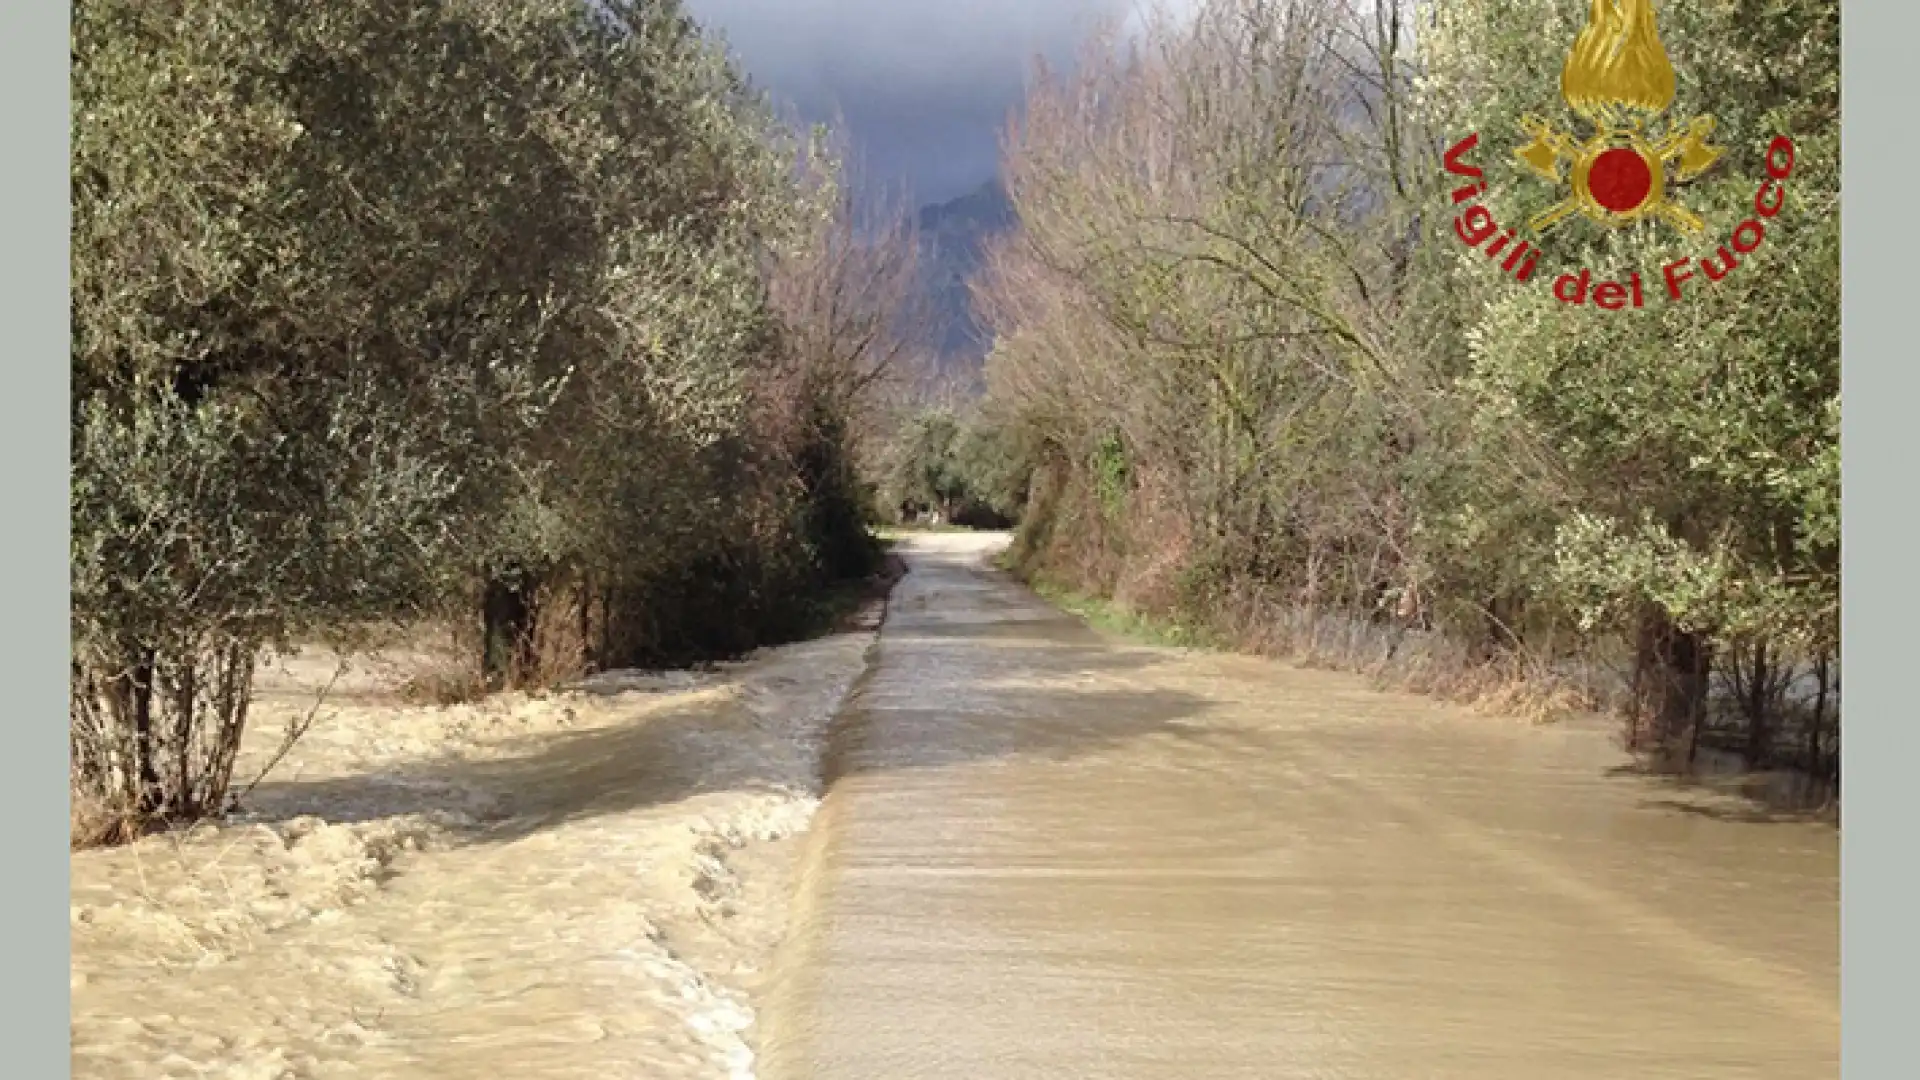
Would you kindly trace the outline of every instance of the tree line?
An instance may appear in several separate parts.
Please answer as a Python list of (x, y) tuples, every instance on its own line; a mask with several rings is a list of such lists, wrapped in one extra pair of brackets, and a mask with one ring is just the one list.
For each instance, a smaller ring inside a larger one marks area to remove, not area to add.
[(788, 126), (674, 1), (664, 0), (340, 0), (85, 0), (72, 19), (72, 764), (75, 793), (110, 809), (124, 830), (223, 811), (260, 651), (318, 638), (352, 646), (369, 625), (442, 616), (469, 628), (474, 662), (493, 687), (533, 685), (576, 670), (733, 653), (806, 631), (829, 584), (871, 573), (878, 558), (854, 451), (865, 408), (902, 348), (896, 301), (911, 272), (911, 238), (856, 223), (830, 140)]
[[(1043, 70), (1006, 145), (1004, 169), (1021, 228), (997, 244), (974, 292), (994, 336), (985, 406), (1017, 454), (1024, 512), (1015, 565), (1258, 645), (1378, 666), (1420, 640), (1430, 684), (1532, 686), (1623, 711), (1635, 743), (1690, 755), (1710, 743), (1837, 779), (1839, 517), (1838, 4), (1830, 0), (1733, 0), (1711, 4), (1594, 3), (1589, 0), (1204, 0), (1193, 13), (1098, 37), (1068, 74)], [(1528, 286), (1461, 242), (1446, 149), (1474, 133), (1492, 219), (1519, 225), (1564, 195), (1516, 163), (1538, 116), (1561, 116), (1561, 65), (1591, 21), (1652, 28), (1676, 75), (1674, 101), (1657, 126), (1710, 115), (1721, 160), (1677, 193), (1705, 230), (1687, 237), (1660, 220), (1621, 230), (1562, 224)], [(1790, 138), (1795, 161), (1765, 241), (1715, 281), (1695, 273), (1682, 302), (1666, 302), (1660, 266), (1715, 250), (1753, 210), (1775, 138)], [(1597, 282), (1652, 268), (1645, 307), (1616, 311), (1557, 300), (1548, 282), (1584, 266)]]

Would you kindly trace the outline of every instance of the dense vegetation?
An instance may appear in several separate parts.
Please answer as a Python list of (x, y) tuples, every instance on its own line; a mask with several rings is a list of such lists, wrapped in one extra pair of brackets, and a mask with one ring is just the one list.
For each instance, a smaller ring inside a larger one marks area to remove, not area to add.
[(369, 0), (85, 0), (73, 16), (72, 741), (76, 791), (133, 824), (221, 811), (261, 648), (320, 637), (345, 641), (370, 623), (448, 613), (472, 625), (477, 664), (496, 686), (532, 683), (566, 670), (732, 652), (803, 631), (825, 584), (869, 572), (877, 559), (850, 450), (865, 398), (895, 352), (890, 292), (909, 271), (895, 241), (852, 229), (832, 154), (785, 128), (676, 5), (662, 0), (443, 0), (415, 5)]
[[(1021, 570), (1259, 647), (1401, 669), (1430, 685), (1568, 690), (1626, 711), (1636, 737), (1673, 747), (1724, 737), (1758, 763), (1791, 761), (1838, 776), (1838, 4), (1832, 0), (1730, 0), (1658, 7), (1660, 41), (1679, 76), (1665, 124), (1711, 113), (1724, 159), (1682, 190), (1706, 233), (1563, 225), (1527, 288), (1457, 242), (1444, 149), (1473, 132), (1494, 218), (1517, 225), (1558, 195), (1515, 163), (1525, 115), (1559, 116), (1560, 64), (1596, 5), (1588, 0), (1205, 0), (1195, 13), (1094, 42), (1070, 76), (1043, 73), (1008, 144), (1004, 179), (1018, 225), (992, 241), (974, 293), (994, 339), (984, 402), (874, 410), (915, 326), (913, 229), (854, 221), (829, 147), (791, 131), (670, 0), (339, 0), (85, 0), (73, 15), (72, 738), (75, 790), (132, 825), (221, 810), (261, 649), (322, 637), (350, 647), (370, 624), (452, 616), (491, 686), (529, 685), (587, 668), (733, 653), (805, 631), (826, 586), (873, 570), (872, 516), (1022, 523), (1013, 557)], [(1665, 303), (1658, 267), (1714, 251), (1750, 213), (1778, 134), (1796, 148), (1782, 207), (1736, 270)], [(1654, 302), (1625, 312), (1559, 303), (1545, 282), (1579, 266), (1604, 279), (1640, 269)]]
[[(1655, 222), (1616, 232), (1575, 221), (1551, 233), (1537, 276), (1524, 288), (1456, 239), (1444, 149), (1473, 132), (1494, 219), (1517, 226), (1559, 196), (1516, 163), (1524, 115), (1560, 117), (1561, 66), (1588, 17), (1614, 8), (1591, 0), (1377, 1), (1207, 0), (1196, 16), (1097, 41), (1072, 75), (1042, 78), (1008, 147), (1006, 177), (1022, 228), (998, 245), (976, 293), (998, 341), (988, 361), (989, 406), (1007, 421), (1029, 497), (1014, 557), (1024, 571), (1194, 621), (1250, 644), (1364, 665), (1396, 664), (1424, 682), (1557, 688), (1626, 711), (1637, 739), (1686, 751), (1720, 737), (1761, 765), (1791, 760), (1837, 777), (1838, 418), (1838, 4), (1832, 0), (1740, 0), (1658, 5), (1658, 30), (1679, 81), (1665, 124), (1711, 113), (1724, 157), (1680, 196), (1707, 224), (1697, 239)], [(1713, 283), (1696, 268), (1683, 303), (1666, 302), (1660, 266), (1712, 253), (1752, 211), (1771, 140), (1784, 133), (1796, 148), (1782, 208), (1736, 271)], [(1551, 278), (1583, 266), (1602, 279), (1641, 269), (1652, 297), (1644, 310), (1608, 311), (1556, 301)]]
[(878, 502), (874, 513), (882, 520), (904, 523), (939, 523), (984, 528), (1007, 528), (1016, 520), (1024, 506), (1026, 476), (1018, 449), (1005, 431), (977, 405), (913, 398), (894, 411), (878, 450), (870, 456)]

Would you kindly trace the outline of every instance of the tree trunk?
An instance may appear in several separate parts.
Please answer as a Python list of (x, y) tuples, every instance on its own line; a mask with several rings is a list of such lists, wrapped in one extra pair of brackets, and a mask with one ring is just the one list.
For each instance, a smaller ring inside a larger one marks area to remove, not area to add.
[(517, 685), (531, 670), (535, 608), (533, 597), (534, 577), (523, 571), (512, 571), (486, 581), (482, 602), (483, 632), (483, 673), (489, 688), (498, 690)]
[(161, 810), (163, 793), (156, 762), (156, 742), (153, 727), (153, 702), (157, 657), (152, 649), (142, 649), (130, 676), (131, 701), (133, 712), (134, 743), (139, 789), (138, 809), (145, 815)]
[(591, 579), (583, 575), (579, 583), (577, 592), (578, 612), (578, 628), (581, 644), (581, 662), (585, 673), (589, 674), (596, 670), (600, 652), (593, 634), (593, 606), (597, 592), (592, 586)]
[(1745, 704), (1748, 722), (1747, 745), (1747, 760), (1750, 767), (1758, 768), (1764, 766), (1772, 756), (1769, 708), (1769, 688), (1772, 677), (1769, 650), (1766, 642), (1762, 641), (1753, 646), (1752, 663)]
[(1700, 635), (1678, 629), (1663, 610), (1650, 606), (1641, 621), (1636, 660), (1636, 710), (1651, 720), (1650, 740), (1660, 749), (1673, 749), (1683, 734), (1688, 738), (1687, 758), (1690, 763), (1697, 754), (1699, 734), (1704, 725), (1710, 669), (1710, 648)]
[(1520, 621), (1524, 603), (1520, 597), (1502, 593), (1488, 597), (1480, 604), (1481, 630), (1474, 647), (1477, 659), (1486, 662), (1518, 647), (1517, 631), (1513, 629)]
[(178, 680), (174, 688), (174, 725), (175, 777), (171, 794), (173, 813), (184, 818), (196, 817), (204, 810), (196, 803), (193, 753), (197, 701), (196, 668), (190, 656), (186, 662), (178, 667)]
[(1710, 686), (1710, 646), (1697, 634), (1676, 632), (1670, 638), (1672, 645), (1667, 656), (1667, 662), (1676, 682), (1677, 715), (1683, 716), (1689, 734), (1686, 760), (1689, 768), (1695, 763), (1707, 718), (1707, 703)]
[(1807, 769), (1810, 775), (1823, 776), (1823, 739), (1826, 724), (1825, 719), (1826, 707), (1829, 690), (1829, 657), (1822, 653), (1816, 664), (1817, 689), (1812, 718), (1809, 724), (1806, 742)]
[(70, 747), (76, 792), (99, 799), (128, 831), (149, 823), (188, 821), (220, 813), (246, 718), (256, 648), (250, 642), (203, 641), (165, 653), (145, 645), (76, 646), (70, 707)]

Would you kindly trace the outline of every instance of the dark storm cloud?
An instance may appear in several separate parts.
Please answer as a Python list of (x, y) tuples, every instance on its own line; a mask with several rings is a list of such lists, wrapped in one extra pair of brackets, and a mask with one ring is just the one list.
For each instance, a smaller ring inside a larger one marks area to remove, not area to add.
[(976, 187), (995, 173), (1000, 128), (1020, 101), (1033, 58), (1043, 55), (1056, 64), (1068, 61), (1087, 32), (1102, 18), (1121, 17), (1139, 5), (1137, 0), (688, 0), (688, 7), (702, 24), (721, 33), (755, 80), (811, 123), (843, 116), (867, 177), (892, 185), (910, 184), (916, 202), (942, 201)]

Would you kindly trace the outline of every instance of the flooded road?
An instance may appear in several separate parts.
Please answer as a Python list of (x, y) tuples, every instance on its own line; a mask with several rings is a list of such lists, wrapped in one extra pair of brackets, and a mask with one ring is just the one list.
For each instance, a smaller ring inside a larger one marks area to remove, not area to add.
[(1824, 825), (1770, 822), (1632, 774), (1598, 726), (1536, 728), (1369, 690), (1356, 678), (1262, 661), (1114, 644), (984, 566), (989, 538), (929, 535), (903, 546), (912, 570), (896, 590), (875, 663), (830, 740), (834, 786), (810, 835), (807, 877), (763, 1022), (759, 1075), (770, 1080), (1180, 1080), (1313, 1078), (1510, 1080), (1817, 1077), (1838, 1075), (1838, 833)]

